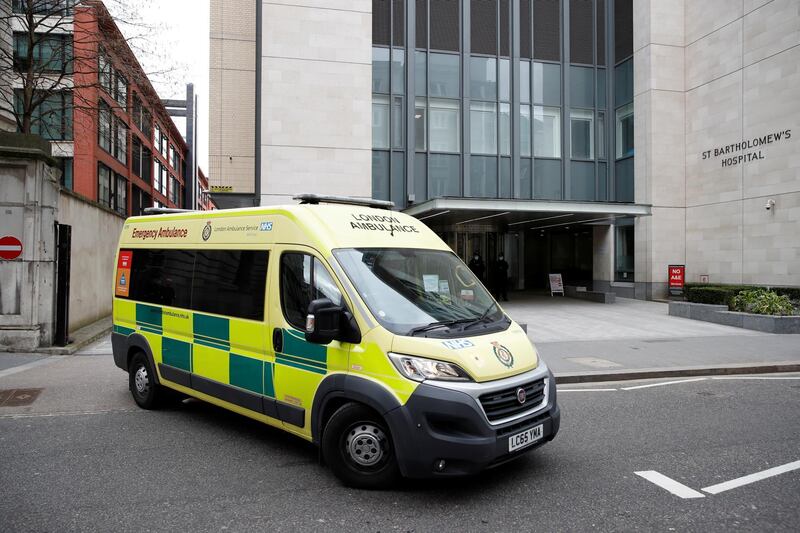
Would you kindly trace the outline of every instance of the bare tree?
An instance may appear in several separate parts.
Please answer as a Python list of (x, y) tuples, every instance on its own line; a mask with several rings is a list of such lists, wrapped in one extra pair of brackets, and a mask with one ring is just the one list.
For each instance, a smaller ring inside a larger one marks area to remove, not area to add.
[[(99, 107), (96, 92), (88, 89), (105, 89), (120, 108), (126, 106), (127, 94), (120, 98), (118, 80), (135, 84), (150, 97), (157, 98), (147, 78), (148, 74), (161, 76), (170, 72), (169, 63), (165, 61), (161, 72), (144, 73), (136, 57), (137, 53), (148, 53), (150, 39), (154, 34), (152, 26), (144, 23), (138, 15), (143, 0), (108, 0), (104, 3), (98, 0), (0, 0), (0, 41), (7, 45), (0, 47), (0, 80), (7, 90), (0, 89), (0, 110), (14, 117), (19, 131), (23, 133), (44, 132), (56, 137), (72, 124), (53, 124), (54, 118), (73, 115), (76, 110), (94, 111)], [(126, 28), (127, 38), (120, 30), (120, 26)], [(63, 107), (68, 107), (68, 113), (63, 113)], [(63, 128), (60, 132), (52, 128)]]

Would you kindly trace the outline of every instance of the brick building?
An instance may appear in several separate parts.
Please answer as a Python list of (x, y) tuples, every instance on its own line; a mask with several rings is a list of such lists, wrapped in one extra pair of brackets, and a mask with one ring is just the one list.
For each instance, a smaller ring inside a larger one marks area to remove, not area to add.
[[(51, 41), (57, 41), (65, 60), (54, 65), (67, 70), (72, 88), (49, 100), (33, 132), (51, 140), (53, 153), (60, 161), (63, 173), (61, 180), (63, 186), (124, 216), (139, 215), (147, 207), (182, 207), (193, 203), (186, 193), (187, 161), (191, 160), (188, 146), (110, 14), (101, 1), (89, 1), (72, 8), (74, 2), (63, 2), (63, 16), (72, 19), (72, 24), (62, 25), (40, 46), (53, 48)], [(13, 26), (15, 54), (23, 55), (27, 35), (19, 20)], [(23, 2), (13, 2), (14, 12), (23, 14), (25, 7)]]

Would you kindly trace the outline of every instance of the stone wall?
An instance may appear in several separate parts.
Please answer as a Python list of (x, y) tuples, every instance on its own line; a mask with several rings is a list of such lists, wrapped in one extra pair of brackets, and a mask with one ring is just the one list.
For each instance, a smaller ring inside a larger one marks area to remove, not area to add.
[(119, 215), (77, 195), (62, 190), (58, 202), (58, 223), (72, 225), (69, 321), (69, 331), (72, 332), (112, 313), (112, 296), (114, 273), (114, 262), (120, 234), (124, 221)]
[(372, 33), (370, 0), (339, 0), (323, 2), (316, 0), (278, 0), (263, 3), (261, 111), (261, 204), (267, 205), (285, 202), (298, 192), (371, 197), (371, 117)]
[(255, 129), (256, 125), (255, 108), (256, 3), (261, 0), (210, 0), (210, 33), (209, 140), (209, 186), (231, 186), (234, 193), (253, 193), (255, 170)]
[(636, 175), (636, 202), (653, 204), (653, 217), (637, 219), (635, 244), (637, 293), (647, 297), (664, 296), (669, 263), (686, 263), (686, 281), (697, 282), (703, 274), (713, 283), (745, 283), (771, 285), (800, 285), (800, 232), (796, 231), (800, 213), (800, 73), (800, 4), (795, 0), (706, 1), (674, 0), (634, 2), (634, 64)]

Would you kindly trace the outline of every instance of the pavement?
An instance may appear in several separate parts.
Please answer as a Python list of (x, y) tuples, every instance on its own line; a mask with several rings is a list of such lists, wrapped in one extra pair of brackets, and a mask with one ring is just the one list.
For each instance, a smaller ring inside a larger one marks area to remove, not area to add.
[(603, 304), (558, 296), (524, 293), (515, 293), (511, 301), (502, 303), (503, 310), (517, 322), (527, 324), (528, 335), (560, 382), (609, 380), (648, 377), (800, 370), (800, 335), (778, 335), (670, 316), (667, 303), (618, 298), (614, 304)]
[(11, 406), (0, 401), (0, 522), (4, 531), (404, 531), (497, 531), (520, 530), (569, 531), (604, 530), (797, 531), (800, 511), (800, 373), (615, 382), (587, 385), (558, 385), (558, 397), (562, 412), (562, 428), (555, 440), (509, 464), (474, 477), (448, 481), (406, 481), (387, 491), (362, 491), (345, 488), (317, 460), (316, 450), (301, 439), (193, 399), (158, 412), (137, 409), (127, 388), (127, 375), (113, 365), (108, 341), (103, 340), (71, 357), (51, 357), (11, 374), (0, 374), (0, 391), (25, 390), (32, 404)]

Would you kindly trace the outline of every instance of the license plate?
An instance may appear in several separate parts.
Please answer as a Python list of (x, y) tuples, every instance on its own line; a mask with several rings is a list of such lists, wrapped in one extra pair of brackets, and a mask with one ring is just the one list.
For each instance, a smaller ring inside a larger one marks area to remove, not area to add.
[(517, 434), (510, 436), (508, 442), (509, 452), (523, 448), (534, 443), (542, 438), (543, 434), (543, 424), (539, 425)]

